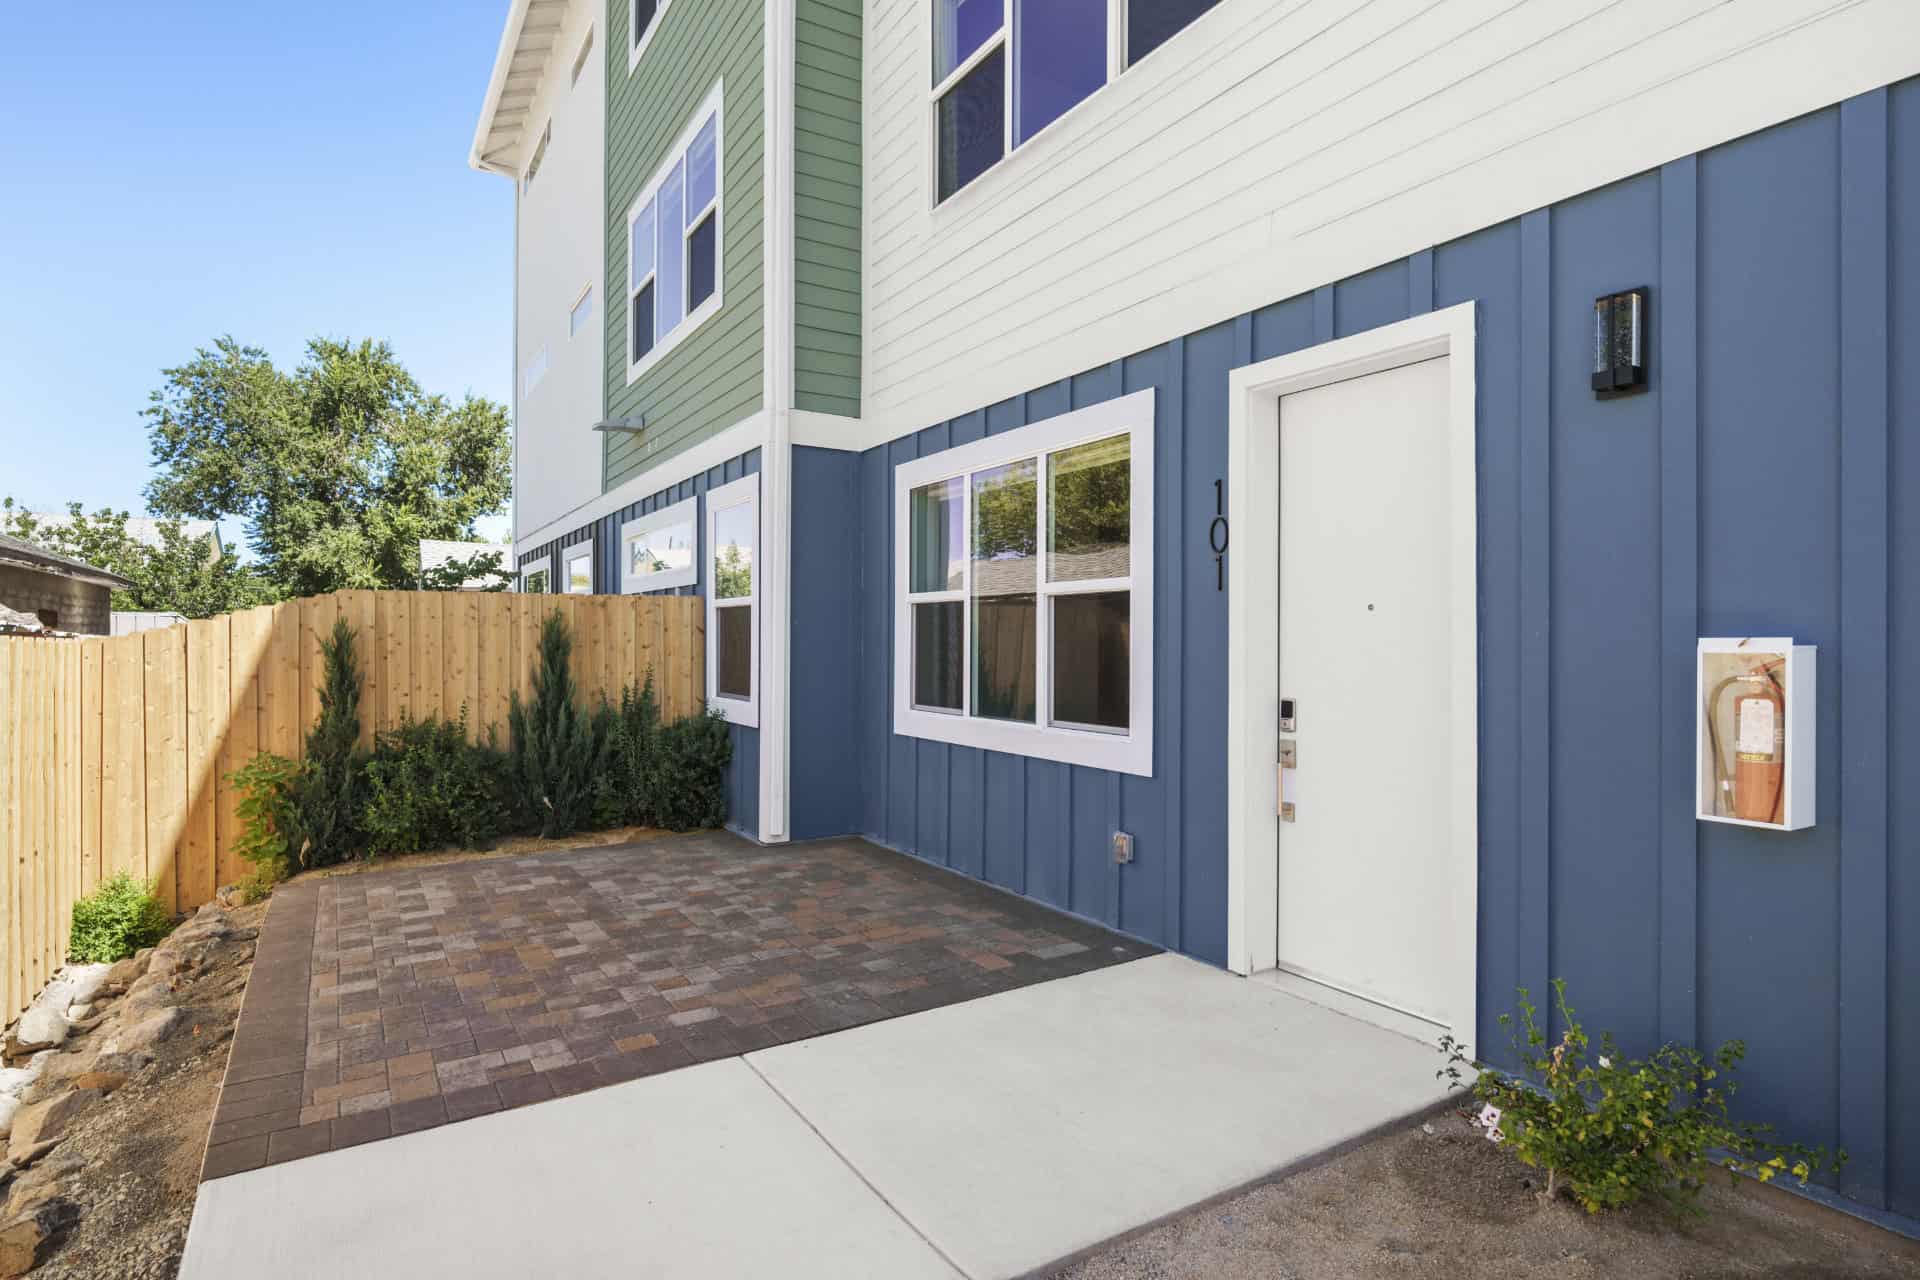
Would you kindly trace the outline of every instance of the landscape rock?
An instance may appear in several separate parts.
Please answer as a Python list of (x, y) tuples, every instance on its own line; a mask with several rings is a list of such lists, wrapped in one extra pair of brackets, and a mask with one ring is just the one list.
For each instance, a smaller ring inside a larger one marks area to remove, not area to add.
[(118, 1071), (94, 1070), (82, 1074), (74, 1079), (74, 1089), (79, 1090), (96, 1090), (103, 1094), (109, 1094), (126, 1084), (130, 1077), (126, 1074)]
[(15, 1154), (10, 1144), (9, 1151), (9, 1159), (15, 1169), (25, 1169), (31, 1166), (59, 1144), (60, 1139), (50, 1139), (28, 1145)]
[(176, 1031), (184, 1020), (184, 1013), (178, 1008), (163, 1007), (136, 1017), (130, 1016), (102, 1047), (102, 1054), (113, 1054), (145, 1051), (164, 1041)]
[(24, 1154), (38, 1146), (52, 1143), (64, 1137), (70, 1125), (106, 1094), (98, 1089), (76, 1089), (51, 1099), (22, 1107), (15, 1115), (9, 1139), (9, 1157), (16, 1166), (23, 1167), (31, 1162)]
[(88, 1018), (92, 1012), (94, 1005), (90, 1002), (81, 1002), (70, 1005), (66, 1015), (70, 1023), (78, 1023)]
[(34, 1058), (28, 1068), (14, 1072), (0, 1072), (0, 1076), (15, 1075), (22, 1077), (16, 1089), (8, 1081), (0, 1080), (0, 1094), (11, 1092), (22, 1096), (36, 1083), (52, 1085), (66, 1082), (92, 1068), (94, 1064), (94, 1055), (82, 1049), (71, 1051), (47, 1053)]
[(93, 1062), (93, 1069), (100, 1072), (117, 1074), (130, 1079), (152, 1063), (154, 1059), (149, 1053), (136, 1051), (104, 1052)]
[(172, 993), (173, 987), (169, 978), (150, 971), (130, 988), (125, 998), (125, 1005), (129, 1011), (159, 1005)]
[(138, 955), (121, 960), (113, 964), (104, 978), (102, 989), (116, 989), (123, 992), (146, 973), (150, 957), (148, 952), (143, 951)]
[(13, 1277), (25, 1274), (45, 1261), (80, 1217), (79, 1206), (63, 1197), (55, 1196), (42, 1202), (31, 1211), (0, 1226), (0, 1277)]
[(8, 1096), (0, 1095), (0, 1137), (10, 1137), (14, 1116), (21, 1105), (20, 1099), (16, 1096)]
[(11, 1059), (61, 1045), (71, 1031), (63, 1007), (55, 1010), (50, 1003), (35, 1002), (21, 1017), (8, 1037), (7, 1056)]

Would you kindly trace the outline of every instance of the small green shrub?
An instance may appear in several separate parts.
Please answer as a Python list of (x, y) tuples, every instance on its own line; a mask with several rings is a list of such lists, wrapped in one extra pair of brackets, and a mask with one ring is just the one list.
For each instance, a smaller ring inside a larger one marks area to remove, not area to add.
[(1764, 1182), (1788, 1172), (1802, 1184), (1823, 1167), (1839, 1168), (1847, 1158), (1842, 1151), (1829, 1160), (1824, 1149), (1773, 1142), (1771, 1126), (1730, 1121), (1728, 1108), (1737, 1088), (1733, 1076), (1746, 1051), (1743, 1041), (1728, 1041), (1710, 1061), (1690, 1047), (1667, 1043), (1644, 1059), (1625, 1059), (1610, 1032), (1602, 1035), (1601, 1052), (1589, 1062), (1589, 1038), (1566, 1001), (1564, 981), (1551, 984), (1564, 1030), (1550, 1048), (1526, 989), (1519, 989), (1519, 1020), (1500, 1015), (1524, 1071), (1515, 1078), (1468, 1057), (1462, 1044), (1446, 1035), (1439, 1044), (1448, 1061), (1438, 1074), (1452, 1087), (1463, 1087), (1463, 1068), (1479, 1072), (1471, 1091), (1484, 1105), (1476, 1120), (1491, 1141), (1512, 1151), (1524, 1163), (1547, 1170), (1546, 1199), (1563, 1189), (1591, 1213), (1620, 1208), (1655, 1194), (1682, 1211), (1693, 1211), (1706, 1174), (1716, 1162), (1735, 1175), (1749, 1172)]
[(733, 748), (727, 720), (718, 712), (711, 710), (702, 715), (689, 716), (660, 728), (645, 761), (645, 780), (641, 789), (652, 824), (675, 831), (720, 826), (726, 819), (726, 778)]
[(607, 714), (592, 715), (581, 707), (570, 668), (572, 641), (566, 622), (556, 609), (543, 623), (531, 697), (523, 704), (516, 691), (509, 706), (510, 741), (508, 774), (518, 802), (531, 810), (529, 826), (536, 825), (542, 837), (562, 837), (592, 826), (599, 781), (608, 763)]
[(159, 943), (173, 927), (165, 906), (154, 896), (151, 885), (123, 872), (103, 882), (95, 892), (74, 902), (69, 949), (70, 960), (83, 963), (113, 962), (131, 956), (139, 949)]
[(356, 631), (343, 619), (336, 620), (330, 636), (321, 640), (320, 649), (324, 670), (319, 717), (307, 738), (304, 766), (297, 790), (297, 821), (302, 843), (297, 851), (302, 867), (332, 865), (360, 852), (363, 842), (358, 822), (364, 803), (364, 754), (358, 749), (362, 679), (355, 647)]
[(609, 708), (604, 730), (608, 737), (608, 765), (597, 782), (593, 820), (599, 828), (654, 825), (653, 808), (647, 789), (648, 770), (660, 729), (658, 704), (650, 670), (639, 690), (630, 685), (623, 690), (618, 709)]
[(286, 878), (299, 851), (293, 843), (298, 838), (297, 815), (297, 793), (303, 773), (301, 764), (268, 752), (258, 753), (244, 766), (228, 775), (228, 782), (237, 792), (235, 811), (241, 828), (234, 842), (235, 851), (254, 868), (245, 884), (249, 901), (266, 896), (274, 885)]
[(491, 728), (484, 743), (470, 740), (465, 707), (457, 721), (404, 721), (399, 728), (378, 734), (375, 750), (365, 766), (366, 804), (359, 821), (371, 853), (404, 854), (452, 845), (468, 848), (484, 847), (508, 829), (510, 810), (506, 754), (498, 748)]

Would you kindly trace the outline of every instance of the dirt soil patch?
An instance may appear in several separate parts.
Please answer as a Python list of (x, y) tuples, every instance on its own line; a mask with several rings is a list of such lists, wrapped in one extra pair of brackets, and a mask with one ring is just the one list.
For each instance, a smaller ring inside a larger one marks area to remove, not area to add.
[(56, 1141), (22, 1170), (9, 1167), (2, 1223), (14, 1224), (35, 1214), (59, 1228), (42, 1248), (34, 1276), (69, 1280), (139, 1280), (176, 1275), (195, 1198), (208, 1126), (220, 1086), (233, 1028), (252, 963), (256, 930), (266, 906), (262, 903), (227, 912), (209, 907), (138, 964), (130, 962), (121, 994), (102, 991), (93, 1014), (43, 1066), (28, 1105), (73, 1095), (87, 1100)]
[(1594, 1218), (1569, 1202), (1540, 1203), (1537, 1174), (1490, 1144), (1460, 1115), (1447, 1111), (1427, 1123), (1371, 1141), (1320, 1166), (1191, 1212), (1054, 1273), (1058, 1280), (1339, 1280), (1359, 1276), (1491, 1280), (1549, 1275), (1627, 1280), (1838, 1279), (1842, 1277), (1920, 1277), (1920, 1247), (1809, 1203), (1731, 1187), (1722, 1177), (1711, 1182), (1702, 1201), (1707, 1217), (1683, 1223), (1661, 1206), (1643, 1205), (1623, 1213)]

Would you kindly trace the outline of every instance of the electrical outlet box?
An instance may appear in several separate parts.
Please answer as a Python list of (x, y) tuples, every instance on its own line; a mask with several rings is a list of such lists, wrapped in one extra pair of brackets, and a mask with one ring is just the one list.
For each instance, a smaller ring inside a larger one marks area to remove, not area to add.
[(1114, 864), (1127, 864), (1132, 862), (1134, 857), (1134, 837), (1128, 832), (1115, 831), (1112, 836), (1111, 847)]
[(1790, 638), (1703, 638), (1698, 641), (1696, 705), (1698, 766), (1696, 815), (1700, 820), (1773, 830), (1799, 830), (1814, 826), (1816, 778), (1816, 646), (1794, 644)]

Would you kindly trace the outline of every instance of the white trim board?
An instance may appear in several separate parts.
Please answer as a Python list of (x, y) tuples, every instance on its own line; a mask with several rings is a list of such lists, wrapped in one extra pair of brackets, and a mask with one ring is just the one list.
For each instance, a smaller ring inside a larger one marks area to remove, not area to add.
[(1277, 736), (1279, 689), (1269, 648), (1278, 630), (1279, 590), (1278, 428), (1281, 396), (1439, 357), (1449, 359), (1447, 482), (1450, 489), (1448, 553), (1452, 583), (1447, 666), (1452, 706), (1436, 753), (1448, 763), (1452, 800), (1446, 829), (1435, 834), (1439, 854), (1450, 866), (1453, 953), (1445, 1018), (1457, 1037), (1477, 1041), (1478, 693), (1475, 303), (1465, 303), (1231, 371), (1228, 396), (1227, 514), (1233, 523), (1232, 553), (1228, 558), (1228, 968), (1243, 975), (1274, 968), (1277, 957)]
[(515, 539), (515, 555), (570, 532), (692, 477), (759, 448), (766, 444), (769, 416), (763, 409), (632, 477)]

